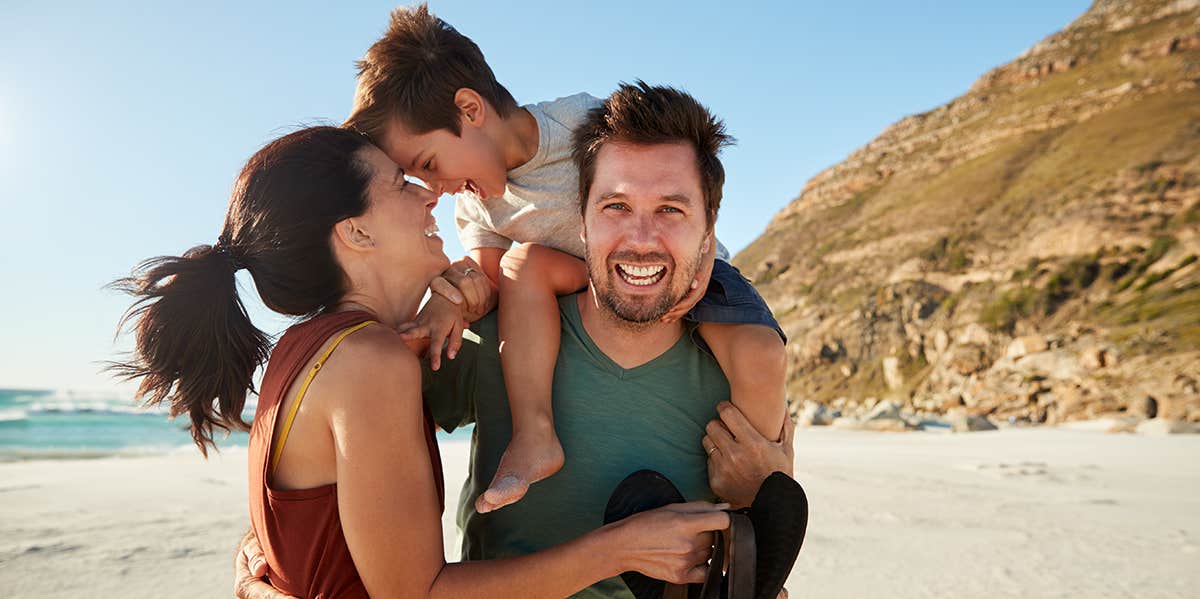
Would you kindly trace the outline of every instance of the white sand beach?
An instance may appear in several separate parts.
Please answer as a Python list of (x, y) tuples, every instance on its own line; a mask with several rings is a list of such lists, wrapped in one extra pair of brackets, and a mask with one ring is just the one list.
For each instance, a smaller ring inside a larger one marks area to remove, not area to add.
[[(812, 510), (808, 538), (788, 585), (792, 597), (1192, 597), (1200, 586), (1200, 435), (1152, 437), (1043, 429), (953, 435), (926, 433), (891, 434), (804, 428), (797, 433), (797, 475), (808, 491)], [(233, 546), (247, 527), (244, 451), (231, 451), (204, 463), (195, 451), (181, 451), (167, 456), (0, 463), (0, 593), (5, 597), (230, 597)], [(450, 501), (455, 500), (467, 467), (467, 443), (453, 440), (442, 445)], [(457, 551), (452, 508), (444, 518), (449, 551)]]

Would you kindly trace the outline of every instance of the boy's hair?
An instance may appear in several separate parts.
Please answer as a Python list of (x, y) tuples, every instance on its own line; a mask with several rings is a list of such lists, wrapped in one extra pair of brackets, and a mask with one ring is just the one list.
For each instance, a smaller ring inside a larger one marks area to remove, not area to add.
[(595, 177), (596, 159), (602, 146), (610, 142), (624, 142), (641, 145), (684, 143), (690, 145), (695, 151), (705, 201), (707, 222), (711, 226), (714, 222), (720, 205), (725, 174), (717, 154), (723, 148), (733, 144), (735, 140), (725, 132), (725, 124), (688, 93), (668, 86), (651, 86), (638, 79), (634, 84), (622, 83), (600, 106), (589, 111), (585, 120), (573, 133), (573, 158), (579, 173), (580, 213), (586, 212), (587, 197)]
[(411, 133), (421, 134), (440, 129), (447, 129), (460, 136), (459, 111), (454, 102), (455, 93), (462, 88), (473, 89), (503, 117), (518, 109), (514, 98), (496, 79), (478, 46), (447, 23), (429, 12), (425, 3), (416, 6), (397, 8), (392, 13), (387, 33), (367, 50), (366, 55), (356, 63), (359, 70), (353, 110), (343, 126), (359, 131), (378, 143), (390, 122), (397, 118)]

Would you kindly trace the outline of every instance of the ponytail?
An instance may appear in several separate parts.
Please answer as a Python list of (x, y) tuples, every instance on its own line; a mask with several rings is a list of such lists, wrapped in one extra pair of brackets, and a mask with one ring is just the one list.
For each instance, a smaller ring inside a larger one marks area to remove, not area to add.
[(367, 188), (374, 171), (357, 155), (364, 149), (377, 152), (361, 134), (333, 127), (311, 127), (288, 134), (267, 144), (250, 158), (235, 183), (222, 234), (215, 246), (196, 246), (179, 257), (158, 257), (136, 266), (131, 276), (114, 282), (111, 286), (136, 297), (120, 326), (133, 322), (137, 345), (129, 361), (112, 364), (109, 368), (124, 380), (142, 379), (136, 396), (148, 407), (168, 401), (172, 417), (186, 413), (190, 417), (192, 438), (203, 454), (214, 444), (213, 430), (247, 430), (250, 426), (240, 417), (256, 369), (268, 359), (269, 337), (253, 326), (238, 295), (235, 272), (246, 267), (265, 306), (279, 313), (306, 318), (331, 308), (344, 294), (345, 277), (335, 258), (328, 237), (338, 221), (363, 214), (367, 208)]
[(209, 445), (215, 448), (214, 430), (248, 430), (249, 426), (241, 416), (248, 390), (253, 390), (252, 374), (267, 359), (270, 343), (268, 336), (253, 325), (237, 292), (235, 272), (240, 265), (235, 249), (226, 244), (196, 246), (179, 257), (159, 257), (140, 263), (131, 276), (114, 282), (112, 286), (137, 298), (121, 321), (121, 328), (135, 320), (136, 347), (130, 361), (113, 364), (110, 368), (123, 380), (141, 379), (136, 398), (148, 407), (168, 402), (171, 417), (188, 413), (193, 441), (206, 457)]

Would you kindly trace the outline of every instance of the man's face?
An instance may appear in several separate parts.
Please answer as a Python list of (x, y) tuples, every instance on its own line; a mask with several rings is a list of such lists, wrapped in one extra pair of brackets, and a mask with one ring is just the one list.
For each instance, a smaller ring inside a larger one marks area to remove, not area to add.
[(627, 324), (638, 325), (656, 322), (688, 292), (700, 264), (701, 256), (712, 242), (694, 149), (686, 144), (639, 145), (620, 142), (610, 142), (601, 147), (596, 159), (594, 181), (589, 192), (584, 213), (584, 237), (590, 281), (601, 306)]

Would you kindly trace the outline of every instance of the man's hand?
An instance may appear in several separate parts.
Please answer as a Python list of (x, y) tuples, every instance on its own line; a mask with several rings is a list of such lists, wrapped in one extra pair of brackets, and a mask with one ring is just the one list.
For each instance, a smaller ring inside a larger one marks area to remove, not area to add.
[(469, 323), (478, 320), (495, 308), (498, 294), (495, 286), (477, 263), (469, 257), (465, 257), (454, 263), (430, 283), (430, 291), (445, 298), (462, 309), (464, 319)]
[(708, 251), (702, 255), (701, 261), (691, 287), (686, 295), (662, 317), (662, 321), (668, 323), (675, 322), (687, 314), (700, 300), (707, 293), (715, 261), (716, 245), (715, 239), (710, 242)]
[(265, 558), (255, 534), (251, 531), (246, 534), (236, 552), (234, 568), (235, 568), (234, 595), (239, 599), (298, 599), (281, 593), (262, 580), (267, 568)]
[(779, 442), (769, 440), (760, 435), (737, 408), (728, 402), (723, 402), (717, 406), (720, 419), (709, 421), (702, 444), (708, 455), (708, 474), (710, 486), (717, 495), (738, 508), (750, 505), (763, 481), (773, 472), (778, 471), (793, 477), (794, 450), (793, 446), (794, 424), (785, 416)]

